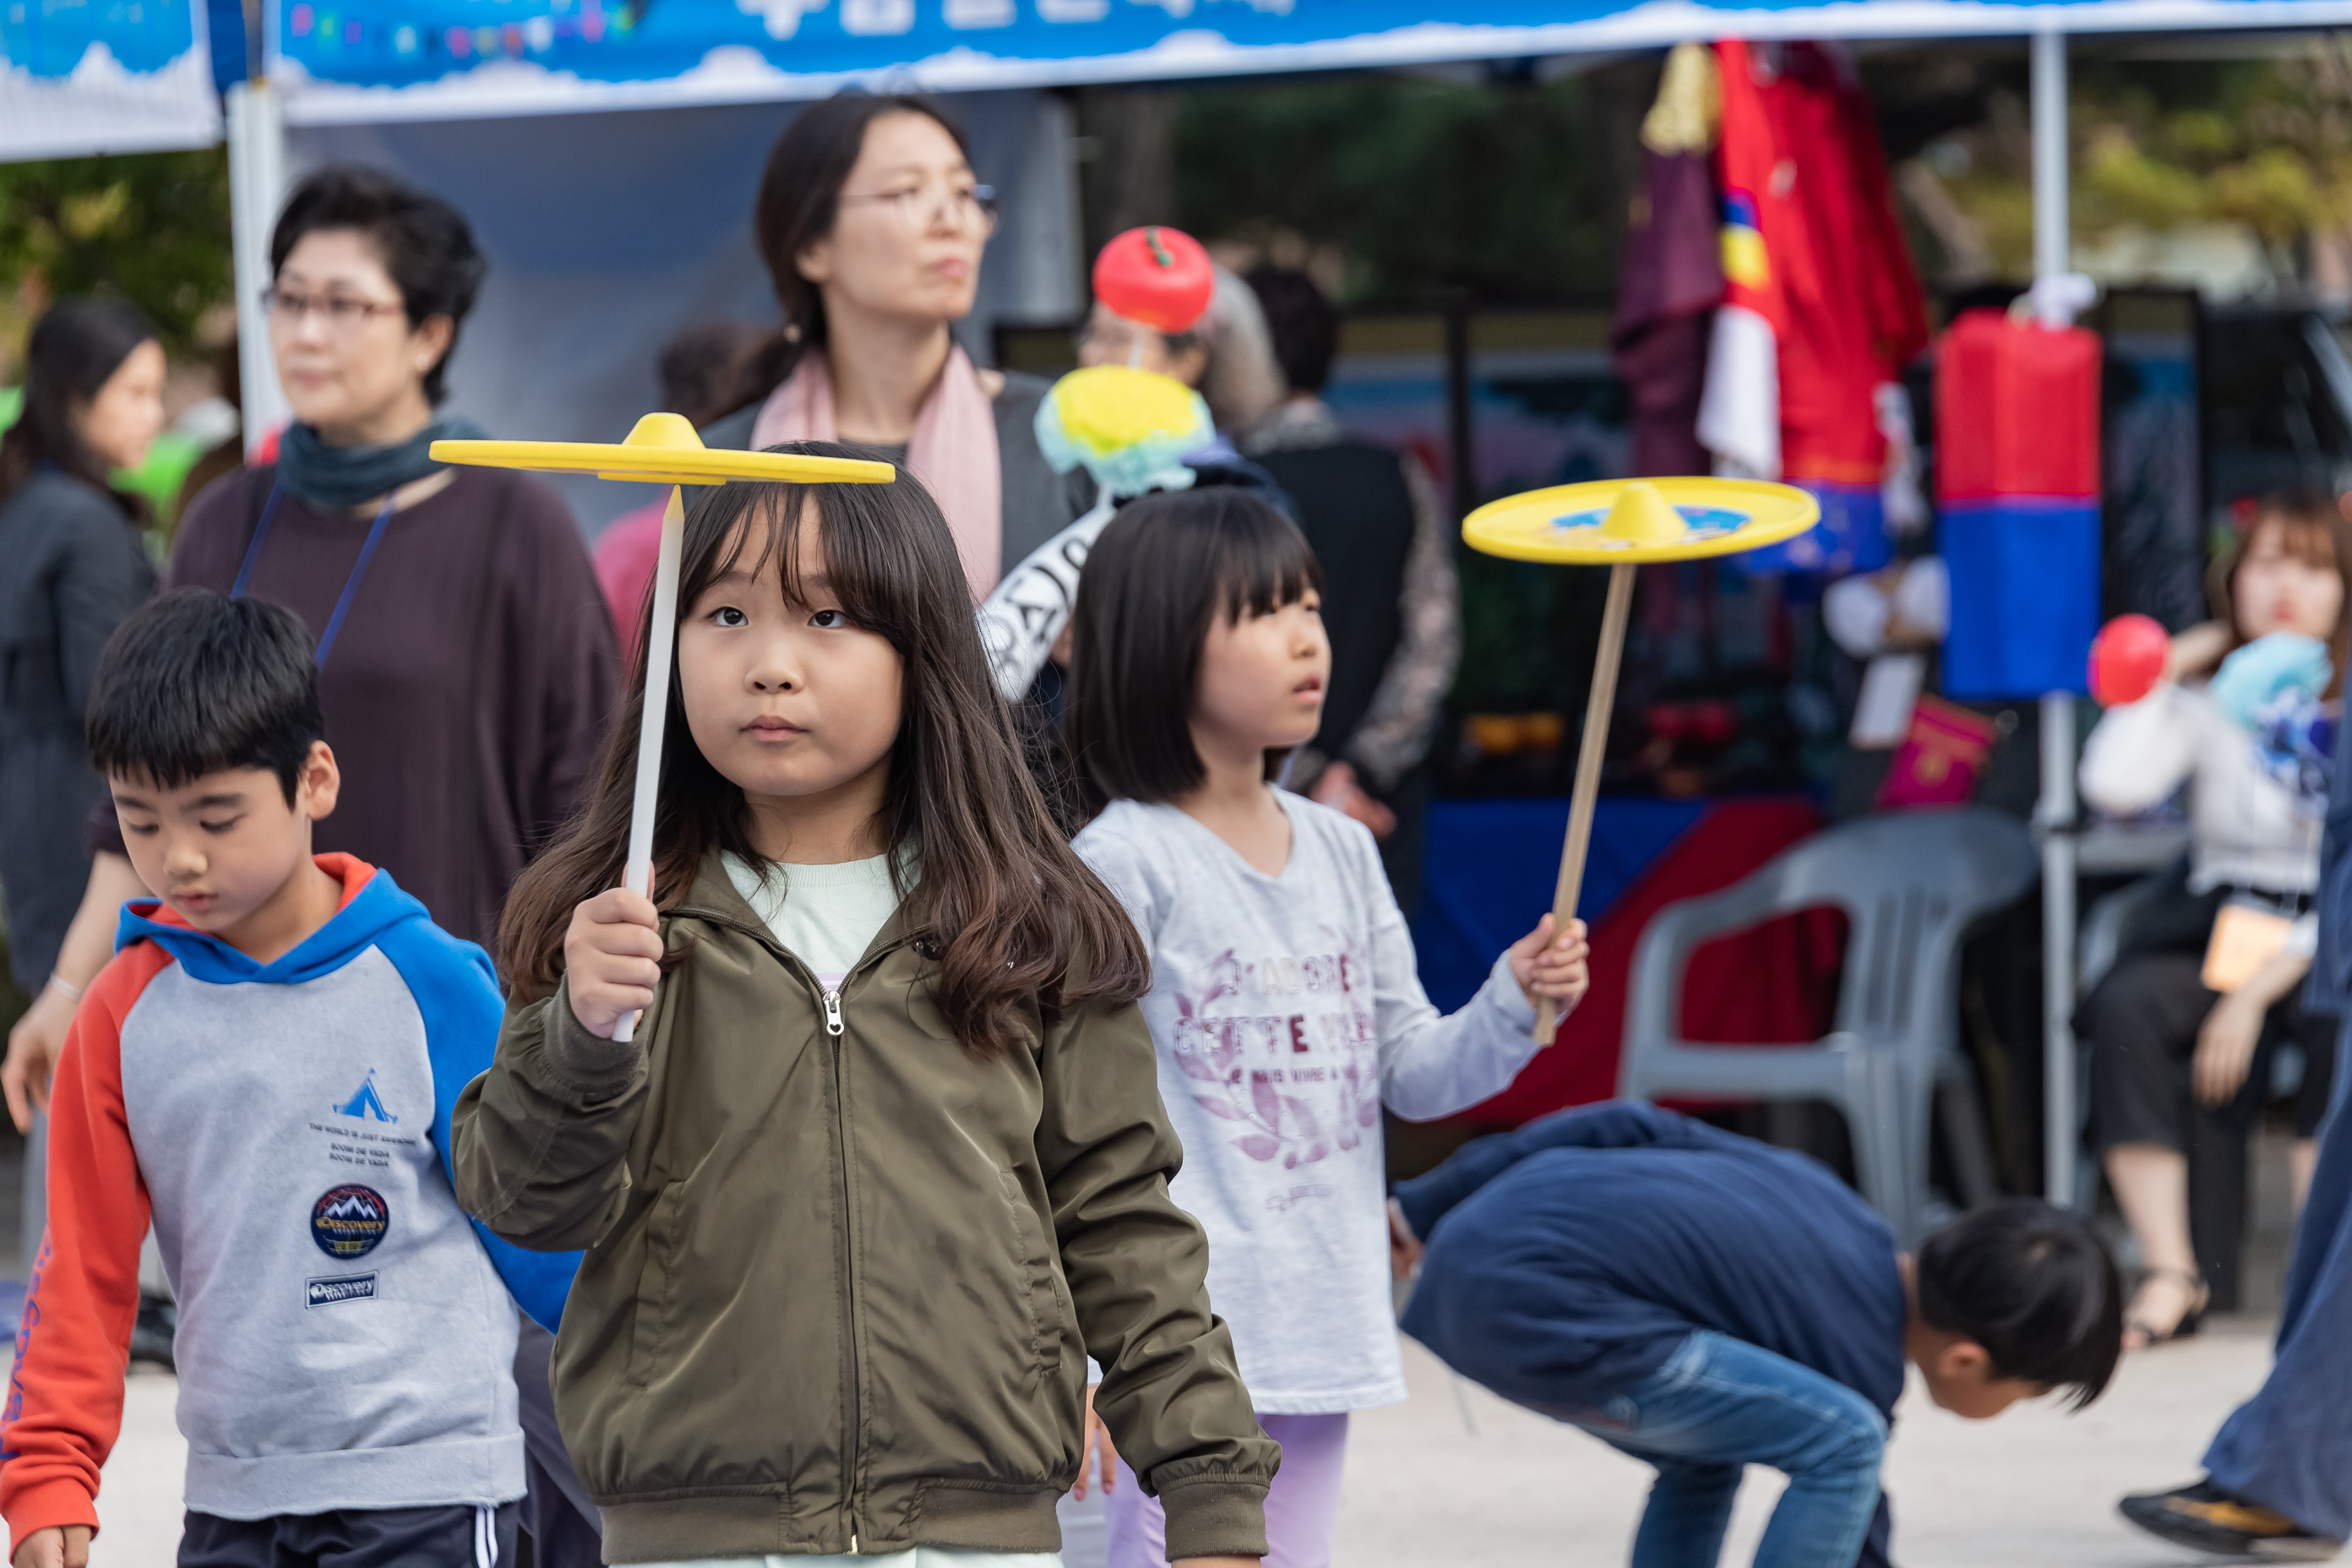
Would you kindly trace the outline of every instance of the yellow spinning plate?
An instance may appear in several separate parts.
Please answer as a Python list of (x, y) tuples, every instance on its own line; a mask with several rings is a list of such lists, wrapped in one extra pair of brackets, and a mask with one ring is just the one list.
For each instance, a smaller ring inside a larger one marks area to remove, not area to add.
[[(547, 472), (593, 474), (605, 479), (673, 486), (664, 517), (654, 583), (631, 818), (623, 883), (652, 897), (653, 833), (674, 650), (684, 512), (680, 485), (718, 485), (730, 480), (814, 483), (891, 483), (898, 472), (890, 463), (826, 457), (707, 448), (688, 419), (667, 413), (642, 416), (623, 444), (445, 439), (432, 443), (429, 455), (440, 462)], [(636, 1019), (622, 1018), (614, 1034), (616, 1040), (631, 1039)]]
[(896, 468), (885, 462), (824, 457), (706, 448), (689, 421), (676, 414), (652, 414), (642, 417), (623, 444), (499, 440), (441, 440), (431, 444), (430, 457), (445, 463), (563, 473), (590, 473), (604, 479), (677, 485), (715, 485), (732, 479), (802, 482), (890, 483), (896, 479)]
[[(1492, 502), (1472, 512), (1463, 525), (1465, 542), (1485, 554), (1545, 563), (1605, 565), (1612, 569), (1553, 907), (1556, 931), (1572, 919), (1578, 903), (1637, 565), (1682, 561), (1747, 552), (1793, 539), (1819, 521), (1819, 503), (1801, 489), (1775, 483), (1697, 478), (1585, 482), (1541, 489)], [(1539, 1007), (1535, 1039), (1549, 1045), (1559, 1019), (1549, 999)]]
[(1611, 565), (1680, 561), (1745, 552), (1793, 539), (1817, 522), (1820, 513), (1815, 498), (1794, 487), (1769, 482), (1686, 478), (1598, 481), (1548, 488), (1496, 501), (1472, 511), (1463, 526), (1465, 542), (1482, 553), (1538, 563)]

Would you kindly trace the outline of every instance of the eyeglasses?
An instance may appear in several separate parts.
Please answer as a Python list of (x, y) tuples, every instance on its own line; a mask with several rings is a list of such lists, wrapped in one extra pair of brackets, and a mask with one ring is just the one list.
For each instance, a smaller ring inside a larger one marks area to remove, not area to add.
[(845, 195), (839, 198), (843, 205), (878, 205), (893, 212), (903, 233), (917, 237), (943, 220), (958, 230), (974, 230), (984, 238), (993, 235), (1000, 221), (999, 202), (992, 187), (983, 184), (944, 191), (921, 184), (877, 194)]
[(315, 311), (321, 317), (330, 331), (339, 335), (349, 335), (377, 315), (399, 313), (404, 307), (341, 295), (312, 295), (292, 292), (272, 286), (262, 290), (260, 300), (272, 319), (298, 328), (304, 317)]

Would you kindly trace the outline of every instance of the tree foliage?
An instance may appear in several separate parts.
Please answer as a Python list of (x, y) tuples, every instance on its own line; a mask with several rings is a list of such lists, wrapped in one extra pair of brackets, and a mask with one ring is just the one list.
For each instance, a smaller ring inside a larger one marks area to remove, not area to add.
[(1460, 289), (1486, 300), (1547, 300), (1613, 289), (1620, 225), (1604, 219), (1606, 183), (1595, 164), (1591, 80), (1459, 82), (1363, 75), (1279, 85), (1216, 86), (1186, 92), (1178, 120), (1174, 155), (1179, 221), (1203, 236), (1262, 241), (1283, 230), (1318, 247), (1338, 247), (1348, 259), (1347, 295), (1357, 303), (1402, 303)]
[(201, 317), (232, 300), (232, 248), (226, 158), (222, 149), (0, 164), (0, 288), (11, 302), (0, 305), (19, 319), (7, 322), (13, 340), (49, 299), (101, 292), (129, 299), (149, 313), (174, 353), (194, 349)]
[[(2156, 232), (2215, 222), (2244, 225), (2291, 273), (2296, 249), (2312, 236), (2343, 231), (2352, 221), (2352, 58), (2333, 37), (2310, 40), (2269, 59), (2152, 60), (2091, 55), (2071, 72), (2072, 227), (2078, 237), (2095, 238), (2127, 226)], [(2031, 135), (2021, 94), (2006, 84), (1989, 87), (1979, 122), (1944, 136), (1924, 149), (1920, 159), (1979, 229), (2002, 275), (2021, 279), (2032, 271)]]

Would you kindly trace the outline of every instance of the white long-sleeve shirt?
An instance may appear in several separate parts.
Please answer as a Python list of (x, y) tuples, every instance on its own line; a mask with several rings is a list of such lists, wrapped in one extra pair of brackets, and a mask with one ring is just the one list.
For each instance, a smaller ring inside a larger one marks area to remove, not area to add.
[(2108, 709), (2085, 744), (2078, 779), (2084, 799), (2103, 811), (2120, 815), (2148, 809), (2168, 798), (2185, 781), (2191, 784), (2192, 891), (2202, 893), (2217, 887), (2254, 888), (2274, 892), (2310, 892), (2316, 889), (2324, 801), (2307, 801), (2264, 764), (2252, 736), (2228, 718), (2200, 686), (2165, 682), (2140, 701)]
[(1405, 1397), (1388, 1281), (1381, 1105), (1409, 1120), (1431, 1120), (1465, 1110), (1505, 1088), (1533, 1054), (1533, 1011), (1500, 958), (1481, 992), (1457, 1014), (1439, 1016), (1419, 984), (1410, 937), (1368, 830), (1343, 815), (1286, 792), (1274, 791), (1292, 824), (1291, 857), (1277, 877), (1258, 872), (1213, 833), (1173, 806), (1116, 802), (1078, 837), (1075, 846), (1127, 906), (1150, 951), (1154, 984), (1142, 1005), (1159, 1051), (1161, 1094), (1186, 1155), (1171, 1193), (1207, 1232), (1211, 1305), (1230, 1324), (1243, 1376), (1262, 1413), (1339, 1413)]

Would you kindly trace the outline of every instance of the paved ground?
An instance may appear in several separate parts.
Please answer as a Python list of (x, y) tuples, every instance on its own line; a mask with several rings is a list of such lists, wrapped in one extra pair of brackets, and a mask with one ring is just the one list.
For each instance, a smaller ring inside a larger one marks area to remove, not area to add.
[[(2163, 1568), (2222, 1560), (2177, 1551), (2131, 1530), (2113, 1513), (2120, 1494), (2191, 1480), (2214, 1426), (2268, 1372), (2271, 1324), (2288, 1235), (2284, 1142), (2268, 1134), (2258, 1141), (2245, 1281), (2252, 1314), (2217, 1321), (2200, 1337), (2128, 1358), (2106, 1398), (2074, 1416), (2047, 1405), (2018, 1408), (1992, 1424), (1965, 1423), (1934, 1409), (1916, 1385), (1901, 1409), (1888, 1467), (1902, 1568)], [(1594, 1441), (1455, 1381), (1439, 1363), (1408, 1342), (1409, 1403), (1360, 1415), (1353, 1426), (1336, 1568), (1423, 1568), (1463, 1563), (1484, 1568), (1622, 1568), (1647, 1486), (1647, 1469)], [(105, 1472), (94, 1568), (164, 1568), (174, 1559), (184, 1449), (173, 1421), (173, 1380), (143, 1368), (128, 1384), (123, 1437)], [(1780, 1481), (1752, 1471), (1724, 1563), (1747, 1564)], [(1066, 1510), (1068, 1568), (1099, 1568), (1099, 1521), (1091, 1506)]]
[[(1930, 1408), (1916, 1389), (1904, 1406), (1889, 1467), (1904, 1568), (2150, 1568), (2204, 1560), (2138, 1537), (2112, 1514), (2119, 1493), (2192, 1479), (2203, 1443), (2221, 1415), (2261, 1381), (2268, 1363), (2266, 1325), (2251, 1319), (2221, 1322), (2200, 1339), (2130, 1359), (2107, 1399), (2082, 1415), (2028, 1406), (1989, 1425), (1966, 1424)], [(1412, 1568), (1475, 1560), (1483, 1568), (1613, 1568), (1622, 1563), (1647, 1481), (1644, 1469), (1598, 1443), (1454, 1382), (1433, 1359), (1408, 1345), (1411, 1403), (1361, 1415), (1354, 1426), (1338, 1568)], [(171, 1562), (178, 1531), (182, 1446), (172, 1420), (173, 1379), (142, 1372), (128, 1387), (124, 1439), (107, 1468), (94, 1568), (157, 1568)], [(1779, 1482), (1759, 1471), (1747, 1487), (1727, 1563), (1746, 1563)]]
[[(1896, 1558), (1907, 1568), (2136, 1568), (2213, 1560), (2175, 1551), (2134, 1531), (2112, 1512), (2117, 1495), (2193, 1479), (2204, 1442), (2220, 1418), (2259, 1383), (2269, 1363), (2265, 1325), (2242, 1319), (2128, 1361), (2105, 1400), (2071, 1417), (2046, 1405), (2017, 1409), (1992, 1424), (1966, 1423), (1934, 1409), (1916, 1384), (1900, 1411), (1887, 1480), (1895, 1500)], [(1459, 1384), (1433, 1359), (1408, 1345), (1412, 1403), (1360, 1416), (1354, 1427), (1337, 1563), (1343, 1568), (1401, 1568), (1465, 1560), (1473, 1545), (1481, 1568), (1611, 1568), (1622, 1563), (1647, 1484), (1647, 1468), (1577, 1433)], [(1747, 1563), (1779, 1487), (1778, 1477), (1751, 1471), (1725, 1563)]]

